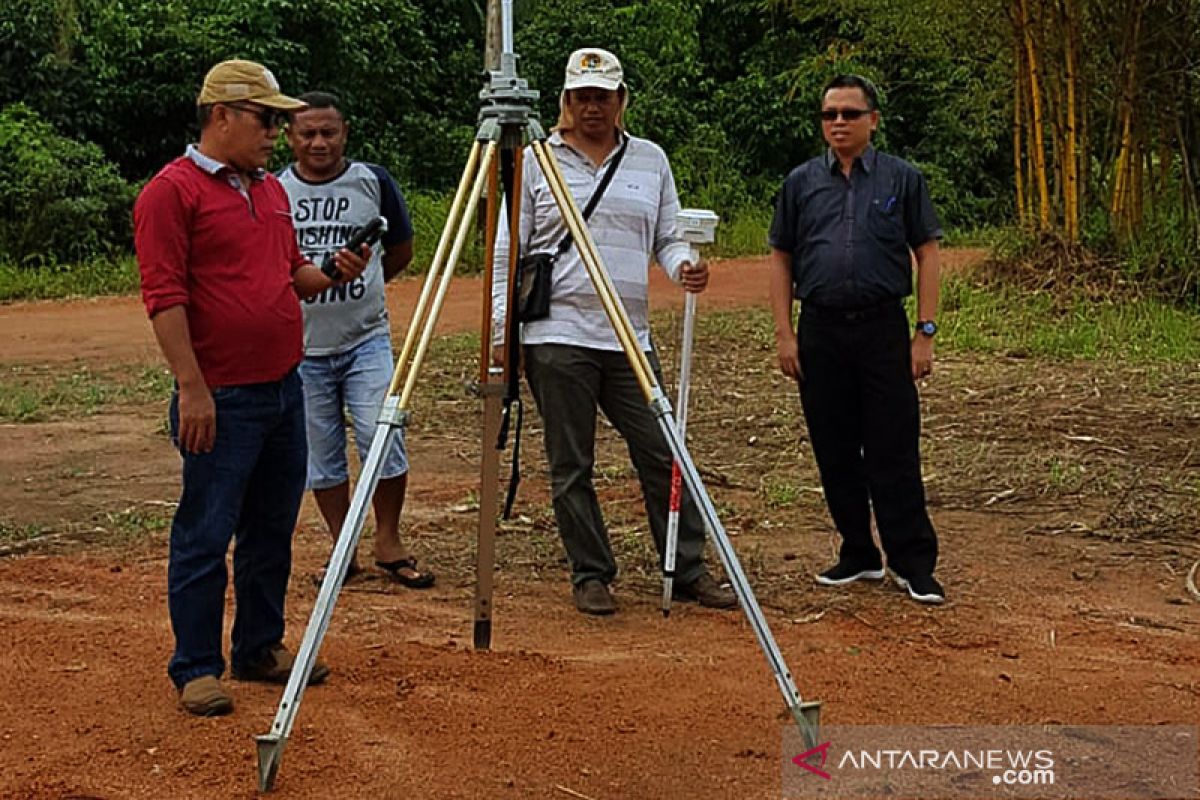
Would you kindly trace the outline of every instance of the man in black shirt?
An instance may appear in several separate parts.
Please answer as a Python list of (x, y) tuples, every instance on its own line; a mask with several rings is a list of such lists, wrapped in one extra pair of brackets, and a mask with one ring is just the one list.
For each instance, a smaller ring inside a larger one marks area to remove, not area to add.
[[(780, 369), (799, 384), (801, 400), (828, 507), (842, 538), (839, 562), (816, 577), (818, 584), (834, 586), (884, 578), (883, 561), (871, 537), (870, 520), (873, 511), (888, 564), (898, 584), (920, 603), (943, 603), (946, 595), (934, 575), (938, 552), (937, 538), (926, 511), (919, 452), (919, 404), (915, 381), (931, 374), (938, 291), (940, 226), (923, 176), (906, 161), (877, 152), (870, 143), (880, 117), (875, 88), (863, 77), (843, 74), (830, 82), (824, 91), (821, 118), (828, 151), (791, 171), (780, 192), (769, 238), (773, 251), (770, 291)], [(917, 323), (912, 338), (902, 299), (912, 292), (912, 255), (917, 263)], [(790, 327), (793, 297), (801, 302), (798, 331)]]

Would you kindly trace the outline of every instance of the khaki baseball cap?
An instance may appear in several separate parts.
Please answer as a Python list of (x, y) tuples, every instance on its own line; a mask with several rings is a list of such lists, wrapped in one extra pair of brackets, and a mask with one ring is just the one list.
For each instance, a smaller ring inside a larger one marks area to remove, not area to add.
[(264, 66), (255, 62), (240, 60), (230, 60), (219, 63), (208, 72), (197, 100), (197, 105), (243, 101), (249, 101), (280, 110), (299, 110), (307, 107), (306, 103), (281, 93), (279, 85), (273, 74)]
[(595, 87), (610, 90), (616, 90), (623, 85), (623, 69), (617, 57), (609, 51), (597, 48), (583, 48), (572, 53), (567, 64), (563, 91), (587, 87)]

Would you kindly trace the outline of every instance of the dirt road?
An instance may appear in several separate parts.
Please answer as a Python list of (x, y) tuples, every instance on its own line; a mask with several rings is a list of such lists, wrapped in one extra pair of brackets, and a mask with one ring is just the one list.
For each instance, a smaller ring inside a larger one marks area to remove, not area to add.
[[(155, 359), (158, 352), (140, 300), (135, 297), (110, 297), (60, 302), (28, 302), (0, 306), (0, 342), (3, 362), (46, 363), (77, 360), (108, 362)], [(701, 301), (708, 308), (723, 309), (766, 304), (768, 260), (761, 258), (715, 262), (709, 290)], [(447, 333), (479, 330), (482, 282), (477, 276), (454, 279), (438, 319), (438, 333)], [(423, 281), (417, 277), (397, 281), (388, 287), (389, 308), (395, 319), (407, 321), (419, 297)], [(654, 308), (681, 307), (683, 295), (671, 285), (662, 270), (655, 269), (650, 272)], [(959, 249), (945, 253), (945, 268), (950, 273), (982, 258), (983, 250)]]
[[(588, 619), (573, 611), (538, 460), (536, 420), (526, 439), (531, 458), (518, 517), (499, 540), (494, 650), (471, 649), (472, 545), (478, 477), (478, 403), (441, 389), (425, 402), (409, 444), (415, 468), (404, 533), (439, 576), (437, 588), (416, 593), (374, 576), (346, 587), (322, 654), (335, 670), (328, 684), (308, 692), (276, 785), (281, 798), (777, 798), (784, 764), (782, 702), (744, 618), (683, 605), (663, 620), (637, 493), (617, 442), (605, 434), (597, 479), (624, 571), (617, 590), (621, 613), (609, 619)], [(1094, 392), (1070, 403), (1004, 392), (1030, 373), (1024, 364), (998, 376), (973, 359), (951, 356), (927, 403), (932, 514), (942, 536), (948, 607), (920, 608), (889, 584), (818, 591), (810, 575), (829, 560), (832, 540), (799, 431), (795, 398), (772, 379), (768, 353), (753, 355), (746, 370), (776, 389), (777, 403), (714, 375), (700, 388), (720, 413), (694, 412), (696, 453), (802, 694), (824, 701), (826, 723), (1119, 724), (1192, 723), (1200, 717), (1200, 615), (1180, 581), (1195, 545), (1093, 535), (1101, 526), (1071, 528), (1069, 520), (1100, 520), (1110, 499), (1091, 488), (1048, 495), (1013, 471), (1009, 494), (991, 479), (960, 477), (986, 444), (1028, 450), (1085, 424), (1133, 461), (1190, 463), (1185, 441), (1200, 429), (1193, 409), (1131, 414), (1120, 405), (1120, 377), (1082, 375), (1089, 365), (1048, 365), (1037, 387), (1094, 386)], [(165, 610), (166, 522), (178, 487), (178, 460), (161, 433), (162, 405), (113, 403), (85, 416), (0, 425), (0, 521), (66, 535), (0, 561), (0, 796), (27, 798), (222, 798), (255, 796), (254, 735), (269, 730), (279, 689), (231, 681), (238, 709), (230, 718), (194, 720), (179, 710), (164, 668), (172, 643)], [(0, 307), (2, 365), (138, 365), (158, 358), (138, 301), (126, 298)], [(297, 538), (288, 613), (290, 642), (297, 643), (316, 594), (309, 580), (329, 549), (312, 507), (306, 506)], [(704, 305), (708, 310), (762, 304), (764, 262), (719, 263)], [(478, 320), (478, 282), (456, 282), (441, 322), (446, 332), (473, 330)], [(415, 298), (413, 283), (403, 283), (389, 297), (400, 319)], [(438, 374), (438, 388), (469, 372), (470, 357)], [(1014, 439), (1014, 407), (1037, 402)], [(789, 484), (766, 482), (767, 475), (801, 476)]]

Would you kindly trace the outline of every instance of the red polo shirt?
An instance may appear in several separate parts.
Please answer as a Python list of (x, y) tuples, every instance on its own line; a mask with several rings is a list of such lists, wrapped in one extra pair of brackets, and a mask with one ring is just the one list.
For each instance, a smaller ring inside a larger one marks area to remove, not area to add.
[(298, 250), (286, 192), (274, 176), (266, 173), (252, 181), (246, 196), (230, 180), (232, 173), (227, 167), (210, 174), (184, 155), (166, 166), (145, 186), (134, 207), (135, 242), (144, 303), (150, 317), (177, 305), (185, 305), (193, 349), (209, 388), (279, 380), (290, 371), (303, 357), (303, 322), (299, 301), (293, 289), (292, 273), (306, 261)]

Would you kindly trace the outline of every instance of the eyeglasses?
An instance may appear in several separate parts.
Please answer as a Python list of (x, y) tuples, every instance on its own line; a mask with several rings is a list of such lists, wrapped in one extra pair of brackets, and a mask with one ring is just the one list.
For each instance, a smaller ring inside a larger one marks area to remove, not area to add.
[(288, 115), (281, 110), (256, 106), (246, 106), (235, 103), (225, 103), (226, 106), (251, 115), (255, 117), (263, 128), (269, 129), (282, 127), (288, 120)]
[(872, 113), (872, 109), (845, 108), (847, 109), (825, 109), (820, 112), (820, 116), (823, 121), (832, 122), (837, 120), (839, 116), (845, 121), (852, 122), (857, 120), (866, 115)]

